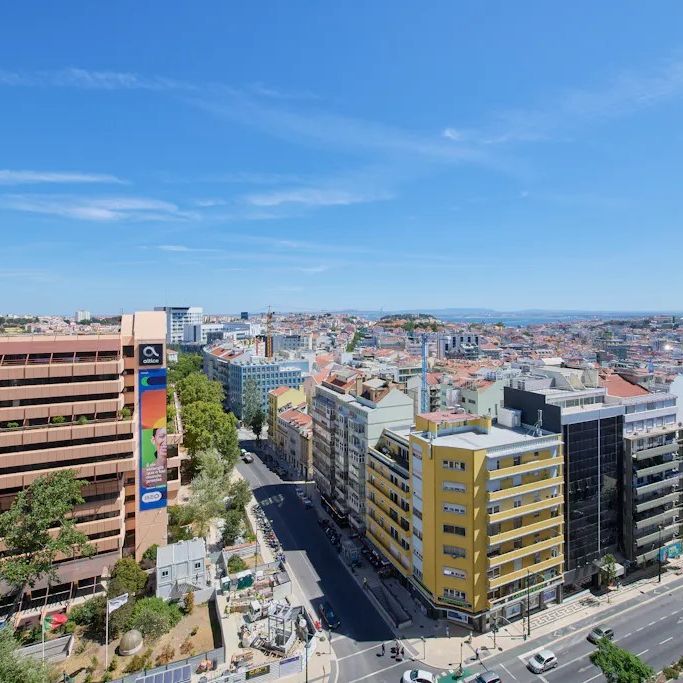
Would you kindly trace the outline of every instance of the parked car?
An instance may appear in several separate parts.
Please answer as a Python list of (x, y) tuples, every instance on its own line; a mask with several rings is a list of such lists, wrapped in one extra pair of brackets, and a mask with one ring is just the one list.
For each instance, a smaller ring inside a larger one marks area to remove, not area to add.
[(248, 452), (244, 452), (242, 456), (242, 461), (246, 463), (252, 463), (254, 459), (252, 454)]
[(303, 498), (305, 494), (305, 493), (302, 487), (298, 486), (296, 487), (295, 488), (295, 492), (298, 497)]
[(556, 667), (558, 663), (556, 656), (549, 650), (543, 649), (531, 657), (528, 661), (527, 665), (530, 670), (535, 673), (540, 674)]
[(340, 626), (340, 622), (329, 603), (325, 601), (321, 603), (319, 607), (319, 611), (321, 619), (328, 629), (332, 630), (336, 629)]
[(311, 499), (307, 497), (303, 497), (303, 502), (306, 509), (310, 509), (313, 507), (313, 503)]
[(474, 682), (475, 683), (502, 683), (502, 680), (498, 674), (492, 671), (485, 671), (478, 675)]
[(592, 629), (588, 634), (587, 639), (592, 643), (597, 643), (600, 639), (605, 638), (609, 640), (614, 640), (614, 633), (613, 629), (605, 625), (599, 625)]
[(404, 672), (402, 679), (402, 683), (436, 683), (436, 679), (433, 674), (424, 670), (414, 669)]

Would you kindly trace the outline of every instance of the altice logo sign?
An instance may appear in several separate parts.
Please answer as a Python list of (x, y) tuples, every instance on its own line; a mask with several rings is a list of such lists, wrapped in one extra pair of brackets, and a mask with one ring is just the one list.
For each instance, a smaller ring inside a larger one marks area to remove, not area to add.
[(158, 366), (163, 364), (163, 344), (140, 344), (138, 347), (138, 359), (139, 365), (146, 366)]

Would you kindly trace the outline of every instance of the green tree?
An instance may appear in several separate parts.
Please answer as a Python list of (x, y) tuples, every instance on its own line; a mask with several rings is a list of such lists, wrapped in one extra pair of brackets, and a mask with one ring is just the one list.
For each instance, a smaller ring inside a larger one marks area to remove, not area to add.
[(71, 556), (78, 552), (84, 555), (92, 554), (92, 548), (87, 542), (87, 536), (76, 529), (72, 516), (74, 507), (84, 502), (81, 492), (83, 482), (76, 479), (73, 470), (66, 470), (37, 478), (29, 487), (18, 493), (9, 510), (0, 515), (0, 532), (8, 551), (8, 556), (0, 560), (0, 579), (17, 588), (33, 587), (38, 580), (44, 577), (57, 581), (57, 573), (53, 565), (57, 555)]
[(249, 425), (254, 433), (256, 438), (257, 442), (260, 442), (262, 432), (266, 417), (264, 411), (259, 407), (253, 414), (251, 419)]
[(230, 509), (225, 514), (223, 521), (222, 540), (226, 546), (233, 546), (243, 529), (244, 516), (242, 511), (235, 509)]
[(247, 568), (247, 564), (240, 556), (236, 555), (232, 555), (228, 560), (228, 573), (232, 574), (243, 571)]
[(597, 649), (590, 656), (591, 661), (601, 669), (609, 683), (643, 683), (651, 678), (654, 674), (654, 670), (634, 654), (618, 646), (606, 638), (602, 638), (598, 643)]
[(134, 595), (144, 590), (148, 579), (148, 575), (135, 561), (132, 557), (126, 557), (117, 560), (112, 571), (112, 577), (108, 587), (108, 593), (109, 597), (115, 597), (124, 593), (128, 593)]
[(219, 382), (209, 380), (207, 376), (200, 372), (195, 372), (187, 376), (178, 382), (176, 386), (180, 400), (183, 406), (200, 401), (222, 405), (224, 398), (224, 391), (222, 386)]
[(616, 581), (617, 577), (616, 560), (612, 554), (607, 554), (602, 558), (601, 568), (607, 587), (611, 586)]
[(184, 433), (183, 442), (190, 455), (194, 457), (200, 452), (216, 448), (231, 465), (235, 463), (239, 456), (239, 442), (237, 432), (237, 422), (234, 416), (224, 412), (220, 404), (198, 401), (183, 408), (183, 425)]
[(152, 563), (156, 566), (156, 560), (157, 554), (158, 544), (152, 544), (143, 554), (142, 559)]
[(128, 628), (139, 630), (143, 636), (154, 640), (167, 633), (181, 620), (182, 614), (177, 604), (165, 602), (162, 598), (150, 597), (138, 600), (133, 609), (132, 615), (128, 623)]
[(17, 644), (9, 628), (0, 629), (0, 680), (4, 683), (46, 683), (57, 680), (57, 673), (49, 666), (30, 657), (21, 656), (17, 652)]
[(251, 378), (246, 380), (243, 390), (242, 403), (242, 419), (245, 424), (251, 425), (252, 420), (257, 412), (262, 409), (262, 393), (259, 383), (254, 379)]
[(243, 479), (239, 479), (231, 484), (230, 490), (231, 508), (243, 511), (251, 499), (251, 489), (248, 482)]
[(198, 456), (198, 472), (193, 479), (190, 485), (190, 497), (187, 505), (188, 513), (191, 518), (193, 527), (198, 536), (206, 536), (212, 520), (220, 517), (225, 509), (224, 501), (230, 489), (230, 478), (231, 468), (216, 450), (204, 452)]
[(168, 370), (168, 380), (170, 384), (175, 384), (193, 372), (197, 372), (202, 370), (203, 360), (201, 354), (180, 353), (177, 362), (169, 365)]

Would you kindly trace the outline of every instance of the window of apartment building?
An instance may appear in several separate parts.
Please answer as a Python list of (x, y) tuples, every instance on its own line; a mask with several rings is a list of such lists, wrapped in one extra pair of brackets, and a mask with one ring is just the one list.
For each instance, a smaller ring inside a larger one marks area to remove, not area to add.
[(443, 511), (446, 512), (462, 515), (466, 514), (466, 507), (461, 505), (449, 503), (443, 503)]
[(523, 503), (521, 498), (515, 498), (514, 501), (513, 505), (515, 509), (516, 508), (521, 507)]
[(414, 527), (413, 530), (413, 535), (417, 537), (418, 539), (422, 540), (423, 538), (422, 531)]
[(445, 545), (443, 547), (443, 553), (451, 557), (458, 558), (466, 558), (466, 549), (457, 546)]
[(167, 578), (169, 575), (169, 570), (165, 569), (162, 569), (161, 572), (161, 577), (163, 578)]
[(422, 571), (415, 567), (413, 567), (413, 573), (416, 578), (420, 581), (424, 580), (423, 579), (423, 576)]
[(495, 567), (488, 571), (487, 574), (488, 578), (491, 579), (498, 578), (500, 575), (500, 567)]
[(445, 566), (442, 569), (444, 575), (447, 576), (456, 578), (461, 579), (466, 579), (466, 572), (462, 570)]
[(409, 544), (405, 539), (401, 539), (401, 545), (403, 549), (407, 551), (408, 550), (410, 549), (410, 545)]
[(450, 481), (443, 481), (443, 491), (457, 492), (464, 493), (466, 490), (466, 485), (462, 483)]
[(496, 503), (497, 504), (490, 504), (487, 506), (487, 510), (488, 514), (495, 514), (499, 512), (500, 512), (500, 504)]
[(515, 539), (513, 542), (513, 548), (516, 549), (520, 549), (523, 547), (523, 543), (522, 539)]
[(390, 535), (394, 540), (398, 540), (399, 539), (399, 535), (397, 531), (394, 527), (390, 527)]
[(534, 562), (537, 564), (541, 562), (542, 560), (541, 554), (542, 553), (538, 552), (534, 554)]
[(465, 463), (461, 461), (445, 460), (443, 462), (443, 468), (448, 469), (459, 471), (465, 471)]
[(465, 528), (459, 526), (444, 524), (443, 527), (443, 532), (446, 533), (454, 534), (462, 536), (466, 536), (466, 532)]
[(521, 517), (514, 520), (514, 528), (517, 529), (521, 528), (523, 525), (523, 520)]
[(455, 589), (449, 588), (444, 588), (443, 595), (446, 597), (457, 599), (465, 601), (467, 598), (466, 592)]

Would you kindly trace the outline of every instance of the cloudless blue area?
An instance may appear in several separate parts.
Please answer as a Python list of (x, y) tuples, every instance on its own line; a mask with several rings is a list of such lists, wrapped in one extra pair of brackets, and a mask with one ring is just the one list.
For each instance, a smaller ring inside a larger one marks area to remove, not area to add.
[(203, 305), (206, 311), (329, 309), (484, 307), (500, 309), (680, 310), (683, 287), (681, 160), (683, 156), (683, 9), (681, 3), (409, 2), (288, 2), (13, 3), (0, 25), (0, 312), (67, 313), (81, 307), (101, 314), (171, 304)]

